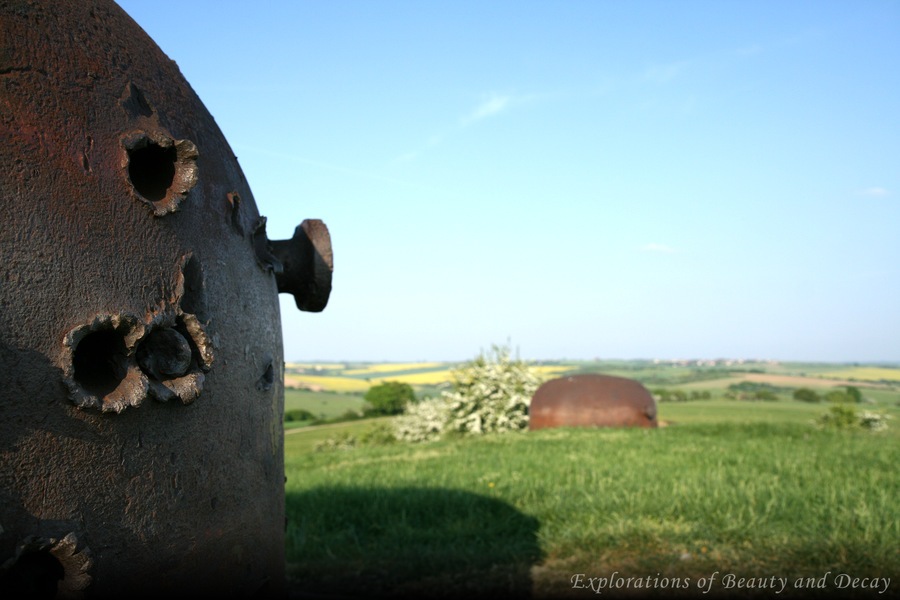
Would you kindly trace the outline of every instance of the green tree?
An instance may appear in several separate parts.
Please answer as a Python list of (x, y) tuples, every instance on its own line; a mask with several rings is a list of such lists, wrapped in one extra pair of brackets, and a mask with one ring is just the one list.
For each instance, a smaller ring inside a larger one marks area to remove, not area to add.
[(408, 384), (394, 381), (388, 381), (370, 388), (363, 397), (372, 408), (368, 413), (378, 415), (395, 415), (403, 413), (407, 405), (415, 401), (414, 389)]
[(838, 404), (846, 403), (850, 403), (854, 402), (853, 398), (845, 392), (840, 390), (833, 390), (828, 392), (825, 396), (825, 400), (828, 402)]
[(686, 402), (688, 398), (686, 393), (682, 390), (676, 389), (671, 392), (671, 400), (677, 402)]
[(312, 421), (316, 419), (315, 415), (309, 411), (302, 409), (293, 409), (285, 412), (284, 421), (288, 422), (301, 421)]
[(798, 401), (816, 403), (821, 401), (820, 395), (814, 390), (810, 388), (798, 388), (793, 393), (793, 398)]
[(846, 386), (846, 394), (851, 398), (854, 403), (862, 403), (862, 396), (860, 391), (857, 387), (851, 386)]
[(829, 412), (820, 416), (817, 422), (823, 426), (840, 429), (849, 428), (856, 426), (858, 419), (855, 408), (849, 404), (842, 402), (836, 402), (829, 407)]

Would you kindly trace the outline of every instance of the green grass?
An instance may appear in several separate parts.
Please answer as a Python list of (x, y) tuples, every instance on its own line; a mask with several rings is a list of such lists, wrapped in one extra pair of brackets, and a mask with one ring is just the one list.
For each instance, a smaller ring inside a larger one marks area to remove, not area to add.
[(346, 422), (330, 425), (308, 426), (300, 426), (285, 422), (285, 452), (286, 458), (314, 452), (316, 445), (324, 440), (343, 434), (349, 434), (358, 437), (373, 429), (380, 423), (387, 421), (389, 417)]
[(826, 411), (826, 405), (795, 402), (759, 402), (724, 400), (698, 400), (700, 401), (662, 403), (658, 404), (658, 420), (669, 421), (676, 425), (691, 424), (735, 424), (768, 423), (777, 424), (791, 423), (804, 425)]
[[(900, 448), (896, 410), (891, 430), (879, 434), (818, 430), (808, 423), (827, 407), (791, 402), (700, 401), (660, 405), (660, 418), (675, 424), (657, 429), (558, 429), (416, 445), (397, 445), (313, 454), (303, 438), (323, 430), (286, 437), (287, 549), (290, 572), (308, 591), (356, 593), (481, 593), (553, 595), (569, 590), (573, 573), (654, 575), (700, 578), (716, 571), (752, 576), (820, 577), (827, 571), (882, 577), (900, 577), (900, 477), (896, 463)], [(367, 426), (357, 421), (344, 430)]]
[(861, 390), (864, 401), (871, 402), (880, 405), (884, 405), (896, 407), (900, 407), (900, 391), (896, 390), (861, 388)]
[(307, 410), (318, 417), (331, 418), (339, 416), (349, 410), (361, 410), (365, 402), (362, 395), (324, 392), (316, 392), (305, 390), (292, 389), (288, 388), (285, 392), (285, 411), (300, 409)]

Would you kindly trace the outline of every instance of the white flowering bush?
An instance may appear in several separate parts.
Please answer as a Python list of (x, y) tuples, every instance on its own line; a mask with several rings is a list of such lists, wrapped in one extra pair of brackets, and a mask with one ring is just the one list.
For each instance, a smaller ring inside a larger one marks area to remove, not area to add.
[(875, 432), (884, 430), (889, 427), (888, 422), (890, 415), (869, 411), (857, 412), (853, 405), (846, 402), (836, 402), (830, 406), (829, 412), (822, 415), (814, 422), (820, 427), (837, 429), (860, 428)]
[(528, 423), (528, 409), (532, 396), (541, 382), (539, 375), (523, 361), (512, 359), (508, 348), (495, 346), (490, 356), (481, 355), (452, 373), (452, 391), (446, 391), (438, 398), (424, 401), (409, 407), (404, 415), (395, 420), (396, 439), (415, 442), (437, 439), (449, 431), (465, 435), (475, 435), (487, 433), (499, 433), (524, 429)]
[(411, 442), (422, 442), (438, 439), (443, 433), (449, 412), (449, 405), (441, 398), (429, 398), (415, 404), (408, 405), (404, 414), (394, 419), (394, 435), (397, 440)]
[(887, 429), (889, 425), (887, 421), (890, 417), (890, 415), (867, 411), (863, 411), (859, 418), (859, 423), (862, 427), (871, 431), (881, 431)]

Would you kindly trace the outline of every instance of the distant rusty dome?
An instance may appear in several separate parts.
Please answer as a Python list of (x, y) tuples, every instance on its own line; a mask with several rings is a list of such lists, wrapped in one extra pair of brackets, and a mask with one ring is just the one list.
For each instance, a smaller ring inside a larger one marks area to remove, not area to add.
[(656, 405), (650, 392), (638, 382), (627, 378), (594, 374), (582, 374), (555, 379), (545, 382), (535, 393), (530, 405), (529, 430), (560, 427), (639, 427), (654, 428), (658, 426)]

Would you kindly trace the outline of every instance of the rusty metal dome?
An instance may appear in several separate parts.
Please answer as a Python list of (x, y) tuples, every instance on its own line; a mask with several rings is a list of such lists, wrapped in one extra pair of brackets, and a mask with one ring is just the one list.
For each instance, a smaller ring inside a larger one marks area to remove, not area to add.
[(651, 393), (639, 382), (626, 378), (595, 374), (581, 374), (550, 380), (541, 385), (533, 396), (529, 410), (529, 430), (558, 427), (658, 427), (656, 405)]
[(0, 596), (31, 593), (36, 585), (49, 597), (187, 597), (284, 596), (283, 360), (278, 291), (293, 293), (301, 309), (322, 310), (330, 292), (332, 260), (328, 231), (320, 221), (305, 221), (292, 240), (270, 243), (251, 191), (221, 131), (178, 69), (120, 8), (109, 0), (19, 0), (0, 3), (0, 372)]

